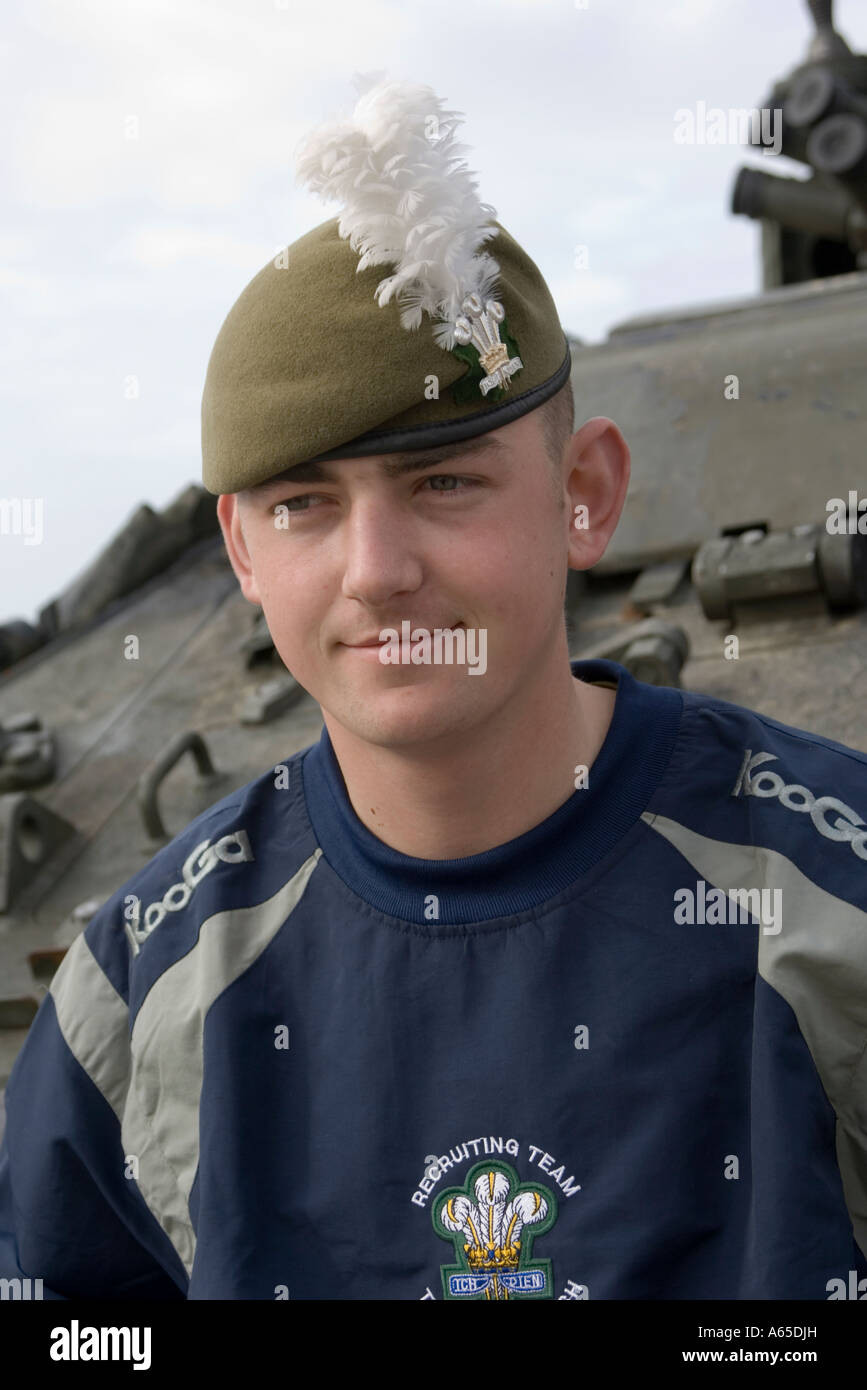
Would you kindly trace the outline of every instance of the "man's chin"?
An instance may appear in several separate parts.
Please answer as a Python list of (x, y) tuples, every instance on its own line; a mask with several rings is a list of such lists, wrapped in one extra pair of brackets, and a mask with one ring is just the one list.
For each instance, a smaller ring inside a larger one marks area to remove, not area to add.
[(320, 706), (349, 733), (366, 742), (385, 748), (422, 748), (472, 732), (484, 722), (486, 714), (473, 699), (461, 698), (454, 686), (444, 682), (435, 689), (428, 679), (423, 685), (417, 680), (408, 679), (388, 690), (355, 689), (350, 693), (344, 688), (335, 699), (320, 698)]

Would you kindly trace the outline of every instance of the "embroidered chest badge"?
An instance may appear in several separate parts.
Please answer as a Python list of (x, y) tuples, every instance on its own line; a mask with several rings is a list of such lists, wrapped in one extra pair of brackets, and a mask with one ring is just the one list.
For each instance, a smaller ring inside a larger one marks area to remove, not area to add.
[(498, 1161), (484, 1161), (468, 1171), (464, 1186), (443, 1190), (432, 1208), (433, 1226), (439, 1236), (453, 1243), (457, 1263), (441, 1266), (444, 1295), (446, 1299), (504, 1300), (518, 1298), (553, 1298), (551, 1259), (532, 1259), (534, 1240), (548, 1231), (558, 1216), (556, 1199), (547, 1187), (534, 1182), (520, 1183), (513, 1167)]

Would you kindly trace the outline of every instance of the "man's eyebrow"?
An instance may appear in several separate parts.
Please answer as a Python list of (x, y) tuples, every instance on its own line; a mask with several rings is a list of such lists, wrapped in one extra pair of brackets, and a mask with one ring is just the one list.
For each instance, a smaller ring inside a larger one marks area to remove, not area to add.
[[(492, 452), (501, 456), (510, 453), (508, 445), (489, 434), (466, 441), (458, 441), (431, 449), (400, 452), (382, 457), (379, 463), (380, 473), (389, 478), (395, 478), (426, 469), (451, 460), (483, 452)], [(303, 462), (248, 489), (253, 496), (261, 496), (275, 487), (289, 483), (313, 483), (338, 481), (335, 475), (329, 468), (329, 463)]]

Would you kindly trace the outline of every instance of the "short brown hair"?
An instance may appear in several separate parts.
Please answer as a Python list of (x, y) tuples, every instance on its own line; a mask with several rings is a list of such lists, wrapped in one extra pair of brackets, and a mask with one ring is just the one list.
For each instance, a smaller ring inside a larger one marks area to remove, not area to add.
[(552, 477), (558, 496), (560, 496), (560, 465), (565, 445), (574, 432), (574, 397), (570, 380), (563, 387), (534, 412), (538, 415), (546, 449), (552, 468)]
[(546, 449), (552, 461), (559, 464), (565, 444), (574, 432), (574, 397), (570, 380), (538, 409), (544, 433)]

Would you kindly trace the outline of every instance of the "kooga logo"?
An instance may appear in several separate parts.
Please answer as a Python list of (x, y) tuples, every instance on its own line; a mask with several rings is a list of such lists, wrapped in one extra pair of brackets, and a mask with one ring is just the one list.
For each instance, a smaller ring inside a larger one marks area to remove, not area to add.
[[(769, 798), (775, 797), (789, 810), (800, 813), (808, 813), (816, 829), (826, 838), (836, 841), (849, 841), (853, 851), (861, 859), (867, 861), (867, 828), (863, 819), (849, 806), (834, 796), (816, 797), (812, 791), (800, 784), (786, 784), (778, 773), (768, 769), (755, 773), (755, 769), (768, 762), (777, 760), (777, 756), (764, 751), (754, 753), (746, 748), (738, 778), (731, 794)], [(837, 813), (832, 823), (827, 817), (830, 812)]]

